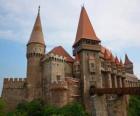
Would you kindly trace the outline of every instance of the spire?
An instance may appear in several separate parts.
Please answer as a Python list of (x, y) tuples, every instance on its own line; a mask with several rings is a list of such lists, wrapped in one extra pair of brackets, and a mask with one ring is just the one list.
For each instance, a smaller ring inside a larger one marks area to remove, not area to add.
[(33, 43), (37, 43), (45, 45), (44, 38), (42, 30), (41, 22), (40, 15), (40, 5), (38, 9), (38, 14), (36, 20), (31, 34), (30, 39), (28, 43), (28, 44)]
[(110, 58), (111, 62), (115, 62), (115, 59), (112, 53), (111, 52)]
[(120, 66), (124, 67), (122, 66), (124, 66), (121, 58), (120, 59)]
[(110, 60), (110, 58), (107, 52), (107, 49), (105, 49), (104, 56), (105, 60)]
[(87, 13), (85, 7), (84, 9), (84, 5), (81, 10), (81, 12), (78, 26), (77, 33), (74, 45), (82, 39), (88, 39), (98, 41), (100, 42), (99, 38), (97, 37), (95, 32), (93, 28)]
[(117, 56), (116, 55), (115, 62), (118, 66), (120, 63)]
[(129, 64), (133, 64), (129, 59), (127, 54), (125, 54), (125, 64), (124, 62), (125, 65)]

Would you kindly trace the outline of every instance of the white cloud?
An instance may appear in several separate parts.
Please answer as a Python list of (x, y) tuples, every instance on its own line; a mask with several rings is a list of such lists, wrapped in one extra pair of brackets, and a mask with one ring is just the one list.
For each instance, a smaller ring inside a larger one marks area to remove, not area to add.
[[(82, 2), (79, 0), (77, 1), (73, 0), (69, 1), (61, 0), (57, 1), (51, 0), (45, 1), (47, 0), (37, 1), (32, 1), (24, 0), (26, 1), (13, 0), (12, 2), (8, 2), (3, 0), (1, 0), (2, 5), (0, 5), (6, 13), (6, 14), (1, 15), (0, 20), (1, 20), (1, 24), (4, 28), (9, 27), (11, 27), (11, 31), (15, 30), (15, 26), (16, 28), (17, 33), (14, 34), (22, 33), (25, 34), (21, 36), (26, 37), (26, 38), (19, 40), (25, 42), (28, 40), (35, 18), (35, 16), (37, 12), (37, 7), (40, 3), (41, 7), (41, 14), (44, 31), (45, 36), (48, 41), (52, 39), (47, 37), (49, 36), (53, 36), (59, 43), (62, 39), (62, 42), (64, 42), (66, 36), (62, 36), (62, 35), (66, 35), (67, 33), (71, 33), (71, 35), (67, 35), (68, 38), (69, 36), (73, 37), (65, 42), (69, 43), (69, 47), (70, 46), (72, 42), (70, 41), (74, 41), (80, 10), (80, 9)], [(104, 41), (109, 41), (109, 45), (113, 50), (117, 45), (120, 48), (137, 46), (140, 41), (138, 38), (140, 35), (139, 31), (140, 29), (140, 21), (137, 19), (140, 19), (140, 16), (137, 15), (140, 13), (139, 5), (140, 1), (138, 0), (129, 1), (128, 3), (128, 0), (119, 0), (115, 1), (109, 0), (101, 0), (99, 1), (96, 0), (92, 1), (86, 1), (85, 3), (85, 7), (86, 7), (93, 24), (98, 36)], [(62, 38), (57, 40), (61, 35)], [(17, 31), (17, 28), (19, 28), (19, 31)], [(133, 43), (131, 44), (126, 44), (128, 43)], [(58, 33), (59, 31), (59, 34), (55, 34)]]
[[(28, 41), (35, 19), (37, 13), (37, 9), (38, 5), (41, 5), (41, 15), (44, 34), (46, 43), (49, 48), (50, 49), (58, 44), (62, 44), (65, 48), (70, 48), (74, 41), (80, 13), (80, 9), (82, 4), (82, 0), (68, 0), (70, 1), (62, 0), (58, 0), (60, 1), (54, 0), (23, 0), (25, 1), (17, 0), (4, 0), (0, 0), (0, 7), (1, 8), (0, 15), (0, 38), (4, 39), (8, 39), (16, 41), (25, 43)], [(140, 2), (139, 0), (111, 0), (91, 0), (89, 1), (85, 1), (85, 6), (92, 22), (95, 30), (97, 34), (103, 42), (103, 43), (114, 51), (119, 52), (123, 49), (133, 47), (139, 46), (140, 41), (139, 36), (140, 38), (140, 10), (139, 6)]]

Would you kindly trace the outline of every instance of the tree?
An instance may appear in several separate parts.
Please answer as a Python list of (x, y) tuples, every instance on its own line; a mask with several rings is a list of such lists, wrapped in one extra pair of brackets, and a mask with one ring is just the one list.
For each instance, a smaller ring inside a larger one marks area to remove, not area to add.
[(44, 105), (43, 101), (38, 99), (39, 100), (34, 100), (28, 103), (27, 112), (28, 110), (28, 115), (31, 116), (41, 116), (42, 114), (42, 110), (44, 106)]
[(43, 116), (61, 116), (59, 115), (63, 116), (61, 114), (61, 109), (53, 106), (48, 105), (44, 107), (43, 112)]
[(62, 114), (65, 116), (86, 116), (87, 114), (84, 109), (80, 103), (74, 102), (76, 103), (71, 103), (63, 107), (62, 107), (61, 111), (62, 109)]
[(42, 116), (42, 110), (44, 106), (43, 102), (41, 100), (37, 99), (38, 100), (34, 100), (30, 102), (25, 101), (17, 105), (16, 109), (14, 112), (10, 112), (6, 115), (9, 116)]
[(4, 116), (5, 114), (5, 109), (6, 105), (5, 101), (1, 98), (0, 99), (0, 116)]
[(87, 114), (81, 104), (77, 103), (78, 102), (68, 104), (61, 108), (55, 107), (56, 106), (45, 105), (42, 100), (34, 100), (30, 102), (23, 101), (25, 102), (18, 104), (16, 110), (13, 112), (8, 113), (8, 115), (6, 116), (87, 116)]
[(45, 107), (43, 112), (43, 116), (87, 116), (87, 114), (84, 109), (80, 103), (74, 102), (76, 103), (71, 103), (67, 105), (63, 106), (65, 107), (59, 108), (52, 106), (47, 106)]
[(129, 102), (128, 112), (128, 116), (140, 116), (140, 96), (131, 96)]

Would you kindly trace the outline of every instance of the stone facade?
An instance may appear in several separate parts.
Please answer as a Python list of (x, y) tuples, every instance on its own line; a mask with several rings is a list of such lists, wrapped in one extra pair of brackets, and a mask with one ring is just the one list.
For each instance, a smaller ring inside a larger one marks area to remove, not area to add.
[(66, 52), (64, 48), (60, 46), (56, 47), (49, 52), (45, 53), (46, 46), (44, 40), (41, 24), (40, 13), (38, 13), (34, 27), (29, 41), (27, 45), (27, 76), (25, 79), (19, 78), (5, 78), (3, 86), (2, 97), (8, 104), (9, 109), (13, 109), (19, 103), (23, 101), (29, 101), (40, 98), (44, 100), (47, 104), (51, 104), (60, 107), (65, 105), (71, 102), (77, 101), (82, 103), (87, 111), (94, 116), (127, 116), (127, 111), (126, 111), (128, 103), (128, 96), (109, 95), (105, 95), (97, 96), (99, 95), (91, 96), (89, 94), (89, 90), (91, 86), (99, 88), (118, 88), (133, 86), (137, 86), (138, 81), (137, 77), (133, 73), (133, 63), (129, 59), (127, 55), (126, 56), (124, 65), (118, 58), (114, 58), (113, 54), (106, 48), (101, 45), (101, 42), (94, 32), (93, 28), (89, 19), (86, 11), (84, 7), (82, 7), (78, 28), (77, 32), (76, 39), (73, 46), (73, 53), (74, 57), (72, 57)]

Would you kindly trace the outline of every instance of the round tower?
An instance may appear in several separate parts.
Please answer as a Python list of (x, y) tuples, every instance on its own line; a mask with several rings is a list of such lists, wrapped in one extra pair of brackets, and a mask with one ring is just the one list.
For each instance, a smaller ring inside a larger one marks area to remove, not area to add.
[(31, 34), (29, 41), (27, 45), (27, 85), (28, 91), (27, 96), (28, 100), (36, 99), (37, 98), (41, 97), (42, 93), (42, 72), (41, 59), (45, 54), (45, 48), (46, 48), (43, 35), (41, 23), (40, 16), (40, 8), (39, 8), (37, 17)]

